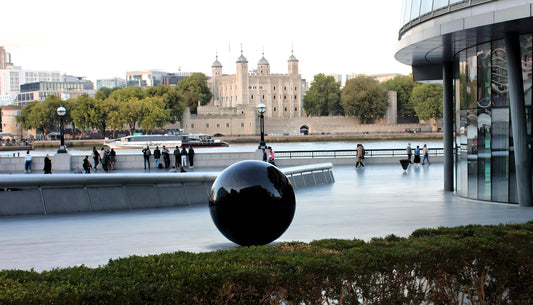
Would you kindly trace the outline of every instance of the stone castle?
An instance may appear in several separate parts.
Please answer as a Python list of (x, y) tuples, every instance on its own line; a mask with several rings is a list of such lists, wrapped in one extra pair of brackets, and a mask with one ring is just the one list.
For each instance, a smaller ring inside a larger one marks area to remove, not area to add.
[(358, 117), (339, 116), (319, 117), (306, 116), (303, 107), (303, 97), (308, 89), (306, 81), (299, 73), (299, 62), (292, 52), (288, 60), (288, 69), (286, 74), (273, 74), (270, 70), (270, 65), (263, 52), (262, 58), (258, 61), (256, 71), (249, 72), (248, 60), (242, 53), (236, 62), (236, 75), (223, 75), (222, 65), (218, 60), (218, 55), (212, 66), (212, 75), (208, 83), (213, 95), (211, 102), (204, 106), (198, 106), (196, 114), (192, 114), (186, 109), (180, 126), (173, 126), (177, 128), (183, 128), (185, 133), (196, 133), (219, 134), (228, 136), (245, 135), (258, 135), (260, 131), (257, 107), (261, 103), (266, 105), (265, 120), (265, 133), (273, 135), (312, 133), (316, 134), (337, 133), (382, 132), (396, 132), (404, 130), (407, 126), (397, 124), (396, 92), (389, 92), (389, 108), (386, 115), (375, 124), (360, 124)]

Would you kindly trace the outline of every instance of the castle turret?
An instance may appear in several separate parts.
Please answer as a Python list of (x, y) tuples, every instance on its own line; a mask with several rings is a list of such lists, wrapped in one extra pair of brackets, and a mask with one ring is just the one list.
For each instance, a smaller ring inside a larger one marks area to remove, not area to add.
[(248, 67), (248, 63), (247, 59), (243, 56), (243, 52), (241, 47), (241, 53), (240, 57), (236, 60), (236, 66), (237, 96), (235, 101), (232, 101), (232, 107), (241, 104), (248, 104), (248, 88), (249, 84)]
[(212, 88), (213, 97), (212, 97), (215, 106), (220, 106), (220, 94), (218, 86), (218, 81), (217, 83), (218, 78), (222, 76), (222, 65), (218, 60), (218, 55), (216, 55), (216, 59), (214, 63), (212, 65), (212, 78), (211, 82)]
[(293, 75), (291, 74), (297, 75), (299, 74), (298, 67), (298, 59), (293, 55), (293, 51), (291, 49), (291, 55), (288, 61), (288, 74)]
[(264, 55), (264, 51), (263, 53), (263, 57), (259, 60), (257, 67), (257, 74), (260, 75), (269, 75), (270, 73), (270, 67), (269, 62), (265, 59)]

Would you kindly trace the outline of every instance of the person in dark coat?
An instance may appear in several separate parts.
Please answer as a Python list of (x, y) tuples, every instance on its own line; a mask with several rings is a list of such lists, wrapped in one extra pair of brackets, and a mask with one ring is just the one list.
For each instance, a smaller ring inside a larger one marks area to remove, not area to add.
[(95, 147), (93, 147), (92, 156), (94, 163), (94, 169), (97, 170), (97, 166), (99, 163), (100, 159), (100, 155), (98, 151), (97, 151)]
[(187, 156), (188, 154), (186, 149), (185, 146), (182, 146), (181, 155), (181, 165), (182, 167), (186, 167), (187, 165)]
[(43, 167), (44, 174), (52, 174), (52, 163), (48, 153), (44, 159), (44, 169)]
[(175, 167), (178, 168), (181, 166), (181, 155), (180, 150), (178, 146), (176, 146), (175, 151), (174, 149), (173, 153), (175, 157)]
[(194, 158), (195, 152), (192, 146), (189, 146), (188, 156), (189, 158), (189, 165), (192, 169), (194, 166)]
[(86, 174), (90, 174), (90, 170), (92, 167), (92, 166), (88, 159), (90, 157), (86, 156), (85, 157), (83, 160), (83, 162), (82, 166), (84, 170), (85, 175)]
[(161, 153), (161, 152), (158, 147), (157, 145), (156, 147), (153, 154), (154, 155), (155, 165), (156, 168), (159, 168)]
[(169, 150), (165, 147), (167, 146), (163, 146), (162, 153), (163, 161), (165, 169), (170, 167), (170, 161)]

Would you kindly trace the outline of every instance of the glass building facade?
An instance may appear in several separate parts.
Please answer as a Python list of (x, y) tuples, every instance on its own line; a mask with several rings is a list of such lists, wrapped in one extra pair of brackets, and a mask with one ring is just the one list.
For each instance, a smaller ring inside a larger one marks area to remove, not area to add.
[[(513, 203), (517, 203), (513, 141), (510, 116), (506, 54), (505, 44), (503, 40), (496, 40), (465, 49), (455, 55), (454, 66), (455, 130), (456, 164), (456, 191), (457, 195), (474, 199)], [(532, 34), (520, 35), (521, 60), (528, 138), (532, 138), (533, 131), (532, 122)]]
[(398, 46), (395, 56), (398, 61), (413, 66), (413, 76), (416, 81), (443, 80), (443, 97), (445, 112), (443, 119), (445, 157), (444, 162), (444, 188), (448, 191), (454, 191), (459, 196), (479, 200), (506, 203), (517, 203), (523, 206), (533, 206), (533, 122), (532, 97), (533, 0), (404, 0), (403, 4)]

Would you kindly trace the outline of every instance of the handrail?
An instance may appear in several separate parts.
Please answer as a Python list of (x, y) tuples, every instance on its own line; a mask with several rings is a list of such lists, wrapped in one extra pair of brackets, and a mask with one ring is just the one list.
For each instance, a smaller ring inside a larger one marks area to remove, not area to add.
[[(276, 159), (291, 159), (314, 158), (355, 158), (357, 154), (357, 149), (347, 149), (345, 150), (322, 150), (288, 151), (276, 151)], [(365, 157), (399, 157), (406, 156), (406, 148), (397, 149), (365, 149)], [(428, 151), (429, 156), (444, 156), (444, 148), (429, 148)], [(414, 148), (412, 151), (414, 156)]]

